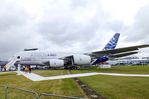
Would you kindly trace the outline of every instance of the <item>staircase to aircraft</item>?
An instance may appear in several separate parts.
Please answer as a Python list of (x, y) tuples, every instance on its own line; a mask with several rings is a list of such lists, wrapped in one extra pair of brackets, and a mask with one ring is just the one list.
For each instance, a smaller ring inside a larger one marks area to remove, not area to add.
[(9, 59), (9, 61), (5, 66), (7, 71), (8, 70), (10, 70), (8, 69), (12, 66), (14, 66), (15, 62), (19, 60), (15, 57), (11, 57), (13, 58)]

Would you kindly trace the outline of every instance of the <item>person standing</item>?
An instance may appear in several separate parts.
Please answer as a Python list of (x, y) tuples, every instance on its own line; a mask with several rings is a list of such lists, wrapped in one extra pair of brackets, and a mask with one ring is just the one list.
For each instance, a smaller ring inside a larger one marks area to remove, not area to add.
[(29, 73), (31, 73), (31, 66), (29, 66)]

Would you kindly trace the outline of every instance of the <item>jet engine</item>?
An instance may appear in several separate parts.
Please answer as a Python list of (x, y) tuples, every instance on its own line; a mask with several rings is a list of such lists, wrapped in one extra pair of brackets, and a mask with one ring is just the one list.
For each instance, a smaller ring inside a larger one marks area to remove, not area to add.
[(64, 66), (64, 60), (56, 59), (51, 59), (48, 61), (48, 65), (51, 67), (59, 67)]
[(72, 57), (73, 61), (72, 59), (73, 63), (73, 64), (80, 65), (90, 64), (91, 60), (91, 57), (86, 55), (81, 55), (75, 54), (77, 55), (73, 55)]

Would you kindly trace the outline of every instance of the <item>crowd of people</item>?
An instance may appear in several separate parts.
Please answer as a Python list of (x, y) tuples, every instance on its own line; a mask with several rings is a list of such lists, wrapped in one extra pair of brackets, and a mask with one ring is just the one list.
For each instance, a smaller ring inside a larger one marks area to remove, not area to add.
[(24, 66), (23, 69), (24, 72), (27, 73), (31, 73), (31, 67), (29, 66)]

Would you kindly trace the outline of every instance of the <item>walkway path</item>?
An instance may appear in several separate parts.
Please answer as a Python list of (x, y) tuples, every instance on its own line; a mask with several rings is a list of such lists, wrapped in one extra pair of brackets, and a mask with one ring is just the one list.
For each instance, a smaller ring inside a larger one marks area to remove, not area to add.
[(83, 77), (88, 76), (99, 75), (103, 75), (118, 76), (125, 76), (140, 77), (149, 77), (149, 75), (145, 74), (126, 74), (112, 73), (104, 73), (94, 72), (88, 73), (74, 74), (62, 75), (58, 76), (54, 76), (46, 77), (38, 75), (34, 73), (25, 73), (21, 71), (20, 73), (29, 79), (33, 81), (37, 81), (50, 80), (61, 79), (70, 78)]
[(34, 73), (25, 73), (21, 71), (20, 73), (29, 79), (33, 81), (36, 81), (49, 80), (62, 79), (69, 78), (82, 77), (87, 76), (98, 75), (98, 73), (93, 73), (95, 72), (91, 73), (87, 73), (77, 74), (70, 74), (66, 75), (54, 76), (46, 77), (38, 75)]
[(27, 78), (33, 81), (40, 81), (44, 80), (45, 77), (38, 75), (34, 73), (27, 73), (20, 71), (21, 74)]

